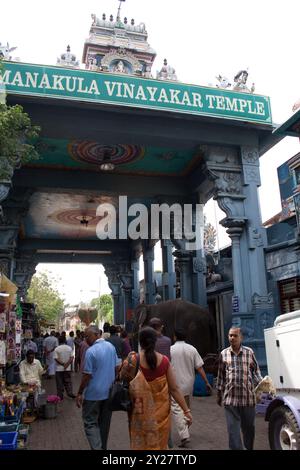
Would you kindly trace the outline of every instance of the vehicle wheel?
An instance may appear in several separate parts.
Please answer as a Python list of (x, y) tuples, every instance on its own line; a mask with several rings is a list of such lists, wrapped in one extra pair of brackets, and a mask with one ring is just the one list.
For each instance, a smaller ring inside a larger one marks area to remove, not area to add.
[(271, 414), (269, 422), (269, 442), (271, 450), (300, 450), (300, 430), (295, 417), (288, 407), (282, 406), (275, 409)]

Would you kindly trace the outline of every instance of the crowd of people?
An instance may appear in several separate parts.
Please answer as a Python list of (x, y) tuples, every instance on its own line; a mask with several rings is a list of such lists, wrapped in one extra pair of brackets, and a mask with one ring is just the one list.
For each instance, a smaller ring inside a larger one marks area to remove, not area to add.
[[(130, 446), (132, 450), (164, 450), (173, 447), (171, 436), (171, 424), (176, 427), (180, 440), (180, 447), (189, 447), (190, 437), (190, 429), (193, 419), (190, 407), (196, 371), (201, 375), (209, 395), (213, 392), (203, 367), (203, 360), (197, 350), (191, 345), (185, 342), (185, 330), (175, 329), (173, 346), (170, 338), (163, 335), (163, 324), (159, 318), (152, 318), (147, 326), (139, 331), (139, 347), (134, 350), (129, 340), (127, 332), (114, 325), (104, 324), (103, 331), (91, 324), (84, 332), (70, 332), (68, 339), (65, 332), (58, 334), (53, 331), (39, 342), (27, 341), (24, 348), (26, 359), (21, 363), (20, 370), (22, 382), (35, 381), (40, 386), (43, 373), (49, 378), (55, 376), (58, 396), (63, 400), (64, 392), (71, 398), (76, 400), (76, 405), (82, 409), (82, 417), (85, 434), (92, 450), (106, 450), (112, 413), (109, 406), (109, 391), (117, 377), (128, 382), (132, 407), (128, 414)], [(218, 374), (216, 384), (218, 405), (224, 406), (228, 432), (230, 449), (253, 449), (255, 430), (255, 397), (254, 388), (262, 379), (256, 359), (252, 350), (242, 345), (242, 333), (239, 328), (233, 327), (229, 331), (228, 338), (230, 346), (221, 352), (218, 363)], [(81, 380), (77, 395), (73, 390), (71, 370), (81, 373)]]

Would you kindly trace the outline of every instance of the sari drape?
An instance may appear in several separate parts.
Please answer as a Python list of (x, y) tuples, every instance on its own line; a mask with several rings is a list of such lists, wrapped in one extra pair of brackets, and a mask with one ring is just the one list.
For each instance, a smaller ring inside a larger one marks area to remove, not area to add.
[(168, 442), (170, 430), (170, 402), (167, 379), (165, 375), (158, 378), (148, 383), (141, 370), (140, 370), (134, 379), (130, 382), (129, 392), (133, 403), (133, 409), (129, 416), (129, 427), (131, 450), (161, 450), (168, 449)]

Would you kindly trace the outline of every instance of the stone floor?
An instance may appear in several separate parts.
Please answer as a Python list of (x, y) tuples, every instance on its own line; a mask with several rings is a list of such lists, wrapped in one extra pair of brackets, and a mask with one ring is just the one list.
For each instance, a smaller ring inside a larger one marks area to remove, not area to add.
[[(30, 428), (29, 445), (29, 450), (83, 450), (89, 448), (83, 429), (80, 410), (75, 406), (75, 400), (66, 397), (59, 407), (57, 419), (39, 419), (32, 423)], [(226, 450), (228, 446), (224, 410), (216, 405), (215, 395), (210, 397), (194, 397), (191, 406), (193, 417), (193, 424), (191, 430), (191, 437), (190, 450)], [(113, 412), (108, 447), (112, 450), (129, 450), (129, 443), (127, 417), (126, 412)], [(267, 424), (262, 416), (257, 415), (255, 449), (268, 450)], [(43, 385), (49, 394), (56, 394), (55, 379), (45, 380)], [(73, 374), (74, 393), (78, 390), (80, 374)], [(179, 438), (175, 430), (173, 433), (174, 449), (178, 449)]]

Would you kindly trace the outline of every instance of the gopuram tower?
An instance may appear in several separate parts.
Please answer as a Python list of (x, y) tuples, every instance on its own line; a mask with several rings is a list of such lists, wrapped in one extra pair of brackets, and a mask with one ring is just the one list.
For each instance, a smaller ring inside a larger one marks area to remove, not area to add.
[(134, 19), (129, 20), (125, 17), (121, 21), (121, 0), (116, 18), (111, 14), (108, 18), (105, 13), (100, 20), (95, 14), (91, 15), (93, 21), (90, 30), (89, 38), (85, 41), (84, 46), (82, 61), (86, 66), (86, 69), (97, 71), (120, 73), (148, 78), (151, 78), (151, 70), (156, 54), (147, 41), (148, 36), (144, 22), (136, 25)]

